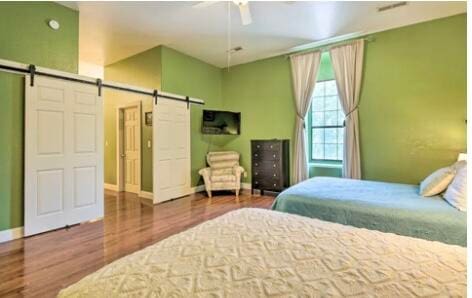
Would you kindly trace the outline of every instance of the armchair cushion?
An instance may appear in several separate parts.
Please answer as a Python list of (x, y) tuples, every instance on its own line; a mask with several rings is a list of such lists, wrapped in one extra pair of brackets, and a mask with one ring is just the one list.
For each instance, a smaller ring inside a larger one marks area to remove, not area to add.
[(218, 169), (212, 169), (210, 168), (211, 175), (215, 175), (217, 176), (224, 175), (234, 175), (234, 171), (232, 167), (228, 168)]
[[(236, 176), (234, 175), (212, 175), (210, 178), (211, 182), (231, 182), (234, 183), (230, 186), (233, 186), (236, 180)], [(231, 187), (233, 188), (235, 187)]]
[(239, 157), (240, 159), (239, 153), (230, 151), (226, 152), (212, 152), (208, 153), (207, 157), (207, 161), (212, 170), (216, 169), (220, 169), (231, 168), (235, 165), (239, 165)]

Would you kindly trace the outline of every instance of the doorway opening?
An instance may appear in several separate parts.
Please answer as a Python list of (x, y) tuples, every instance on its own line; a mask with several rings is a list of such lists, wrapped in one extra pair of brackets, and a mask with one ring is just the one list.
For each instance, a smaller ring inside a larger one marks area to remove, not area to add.
[(118, 191), (124, 191), (139, 194), (141, 190), (141, 108), (141, 100), (117, 107), (117, 125), (117, 149), (116, 151), (117, 155), (117, 187)]

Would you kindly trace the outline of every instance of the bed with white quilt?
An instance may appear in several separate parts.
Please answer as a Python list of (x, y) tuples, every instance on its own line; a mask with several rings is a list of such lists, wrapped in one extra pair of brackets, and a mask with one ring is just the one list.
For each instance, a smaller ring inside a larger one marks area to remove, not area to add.
[(300, 297), (327, 296), (386, 297), (415, 297), (420, 296), (437, 297), (454, 296), (459, 297), (466, 296), (466, 249), (463, 247), (338, 224), (275, 211), (247, 208), (231, 212), (173, 236), (114, 262), (60, 292), (59, 297)]

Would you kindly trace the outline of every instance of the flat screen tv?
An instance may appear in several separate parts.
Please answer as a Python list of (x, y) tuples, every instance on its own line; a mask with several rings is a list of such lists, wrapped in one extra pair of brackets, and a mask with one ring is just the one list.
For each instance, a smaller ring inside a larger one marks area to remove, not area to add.
[(202, 133), (205, 134), (211, 134), (218, 135), (216, 134), (233, 135), (240, 135), (240, 121), (241, 115), (240, 113), (224, 111), (203, 110)]

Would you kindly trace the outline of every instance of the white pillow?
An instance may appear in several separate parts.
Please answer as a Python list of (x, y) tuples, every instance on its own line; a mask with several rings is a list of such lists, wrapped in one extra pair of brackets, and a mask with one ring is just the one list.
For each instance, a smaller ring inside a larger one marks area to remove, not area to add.
[(453, 206), (461, 211), (466, 211), (467, 205), (467, 166), (465, 165), (458, 168), (457, 172), (452, 182), (447, 189), (443, 197), (449, 203)]
[(431, 174), (422, 181), (420, 185), (420, 195), (427, 197), (436, 195), (444, 191), (448, 186), (454, 178), (456, 171), (454, 165), (453, 166), (442, 168), (437, 170)]

